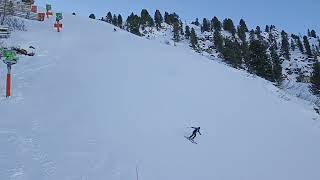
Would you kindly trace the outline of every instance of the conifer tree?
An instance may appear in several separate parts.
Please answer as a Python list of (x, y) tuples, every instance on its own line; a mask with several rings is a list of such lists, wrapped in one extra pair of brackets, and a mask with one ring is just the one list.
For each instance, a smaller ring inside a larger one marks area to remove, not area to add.
[(154, 22), (152, 18), (146, 9), (142, 9), (140, 18), (140, 22), (141, 20), (140, 24), (145, 27), (152, 27), (154, 24)]
[(310, 80), (311, 82), (311, 90), (315, 95), (319, 96), (320, 94), (320, 62), (315, 62), (313, 66), (313, 72)]
[(191, 28), (190, 40), (191, 46), (194, 50), (198, 50), (198, 39), (196, 34), (194, 28)]
[(131, 13), (132, 14), (128, 17), (126, 22), (127, 26), (127, 30), (132, 33), (136, 35), (141, 36), (140, 29), (140, 17)]
[(311, 30), (310, 35), (312, 36), (310, 37), (317, 38), (316, 31), (315, 30)]
[(282, 38), (281, 51), (283, 56), (288, 60), (290, 59), (289, 45), (288, 34), (284, 31), (282, 31), (281, 34)]
[(112, 22), (113, 17), (111, 12), (108, 12), (106, 18), (106, 22), (107, 22), (111, 24)]
[(216, 31), (214, 32), (214, 36), (213, 38), (214, 44), (216, 48), (219, 52), (222, 52), (223, 48), (223, 36), (222, 36), (220, 31)]
[(173, 39), (175, 42), (179, 42), (180, 40), (180, 27), (178, 23), (176, 23), (178, 22), (174, 23), (173, 28)]
[(236, 32), (236, 31), (233, 21), (230, 19), (228, 18), (223, 21), (223, 26), (224, 30), (228, 31), (229, 32), (234, 36)]
[(294, 51), (295, 51), (296, 47), (295, 42), (292, 38), (291, 41), (291, 50)]
[(221, 31), (222, 25), (218, 18), (216, 16), (212, 19), (211, 23), (212, 29), (216, 31)]
[(272, 63), (273, 79), (278, 85), (281, 85), (282, 79), (283, 81), (282, 76), (282, 68), (280, 59), (276, 51), (275, 45), (272, 45), (270, 48), (270, 54)]
[(165, 12), (164, 19), (165, 23), (170, 24), (168, 20), (169, 13), (167, 12)]
[(313, 55), (311, 49), (308, 38), (309, 37), (305, 36), (304, 35), (303, 40), (306, 52), (306, 54), (310, 57)]
[(245, 22), (243, 19), (241, 19), (239, 24), (241, 29), (243, 29), (244, 32), (249, 32), (249, 31)]
[(308, 31), (308, 37), (311, 37), (311, 33), (309, 28)]
[(222, 52), (224, 58), (226, 62), (236, 68), (237, 68), (241, 67), (242, 61), (242, 56), (240, 48), (240, 44), (236, 41), (237, 40), (233, 41), (227, 38), (224, 40), (225, 44), (225, 45)]
[(267, 47), (261, 42), (263, 41), (255, 40), (253, 41), (252, 41), (249, 47), (250, 54), (249, 71), (253, 73), (270, 81), (272, 81), (273, 80), (272, 67), (267, 54), (266, 51), (267, 51)]
[(162, 15), (159, 10), (156, 10), (154, 18), (157, 29), (159, 30), (160, 27), (161, 29), (161, 24), (163, 23), (163, 19)]
[(114, 14), (113, 16), (112, 23), (114, 26), (118, 26), (118, 19), (116, 15)]
[(209, 32), (210, 30), (210, 24), (209, 24), (207, 19), (205, 17), (203, 20), (203, 24), (202, 25), (203, 31)]
[(252, 41), (256, 40), (255, 35), (255, 31), (252, 29), (249, 34), (249, 35), (250, 42), (254, 42)]
[(297, 37), (297, 44), (299, 49), (301, 53), (304, 53), (304, 48), (300, 38), (301, 37)]
[(180, 19), (179, 25), (180, 33), (183, 37), (184, 33), (183, 28), (183, 24), (181, 20)]
[(191, 28), (187, 25), (185, 28), (185, 38), (188, 39), (189, 39), (191, 34), (190, 29)]
[(244, 20), (242, 19), (241, 18), (238, 29), (238, 34), (239, 38), (243, 41), (241, 42), (245, 42), (246, 40), (246, 32), (248, 32), (248, 29)]
[(256, 29), (255, 33), (256, 33), (258, 39), (261, 40), (262, 40), (261, 31), (261, 30), (260, 26), (257, 26)]
[(270, 32), (270, 28), (269, 25), (266, 25), (265, 32)]
[(123, 19), (121, 15), (119, 13), (118, 18), (117, 22), (118, 20), (118, 27), (123, 28)]
[(190, 24), (193, 24), (197, 26), (199, 26), (200, 25), (199, 20), (197, 17), (196, 20)]

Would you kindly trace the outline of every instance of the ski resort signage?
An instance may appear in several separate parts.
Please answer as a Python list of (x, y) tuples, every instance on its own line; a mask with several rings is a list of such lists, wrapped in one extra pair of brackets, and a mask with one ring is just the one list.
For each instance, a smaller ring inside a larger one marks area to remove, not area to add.
[(50, 11), (52, 10), (52, 6), (49, 4), (47, 4), (46, 7), (46, 14), (48, 19), (50, 15), (51, 16), (54, 14)]
[(52, 6), (50, 4), (46, 4), (46, 10), (47, 12), (52, 10)]
[(54, 24), (54, 28), (58, 29), (57, 30), (57, 32), (60, 32), (62, 28), (62, 24), (58, 21)]
[(54, 26), (57, 30), (57, 32), (60, 32), (60, 30), (62, 27), (62, 23), (60, 23), (60, 20), (64, 19), (63, 18), (62, 13), (56, 13), (56, 24), (55, 22)]
[(3, 53), (3, 55), (5, 59), (3, 61), (4, 63), (12, 65), (17, 63), (18, 59), (18, 58), (15, 51), (13, 50), (4, 50)]
[(63, 19), (62, 13), (56, 13), (56, 21), (58, 22)]

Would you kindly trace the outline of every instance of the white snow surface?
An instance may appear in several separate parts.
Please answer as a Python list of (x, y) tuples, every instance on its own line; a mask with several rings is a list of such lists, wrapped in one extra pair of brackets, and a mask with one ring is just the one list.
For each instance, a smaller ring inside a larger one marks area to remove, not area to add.
[[(320, 180), (320, 141), (319, 123), (316, 113), (303, 101), (285, 94), (270, 83), (260, 78), (250, 76), (246, 72), (233, 69), (183, 48), (170, 46), (138, 37), (121, 30), (113, 33), (113, 26), (103, 22), (65, 15), (62, 33), (57, 33), (53, 28), (53, 18), (44, 22), (27, 22), (28, 32), (15, 32), (5, 44), (25, 47), (36, 46), (36, 57), (20, 57), (20, 62), (12, 68), (12, 80), (13, 97), (6, 99), (4, 89), (6, 67), (1, 63), (0, 136), (0, 180), (113, 180), (136, 179), (136, 168), (139, 180), (233, 180), (237, 179), (250, 180)], [(190, 142), (183, 137), (191, 134), (190, 126), (201, 126), (202, 136), (196, 136), (197, 145)]]

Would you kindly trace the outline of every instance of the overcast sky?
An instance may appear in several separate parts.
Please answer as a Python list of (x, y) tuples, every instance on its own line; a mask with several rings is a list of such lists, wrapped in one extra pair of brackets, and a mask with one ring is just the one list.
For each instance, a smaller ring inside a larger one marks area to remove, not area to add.
[(319, 35), (320, 33), (320, 0), (251, 0), (167, 0), (36, 0), (36, 3), (41, 6), (45, 6), (46, 3), (52, 4), (54, 10), (58, 10), (63, 12), (70, 13), (74, 12), (82, 16), (89, 16), (90, 13), (94, 13), (98, 19), (105, 15), (109, 10), (113, 13), (124, 15), (124, 19), (132, 12), (140, 14), (142, 8), (148, 9), (149, 13), (153, 16), (156, 9), (160, 9), (163, 15), (164, 11), (175, 12), (185, 21), (189, 22), (198, 17), (202, 21), (203, 16), (210, 19), (214, 16), (216, 16), (221, 20), (227, 17), (229, 17), (233, 19), (236, 26), (242, 17), (250, 28), (254, 28), (258, 25), (264, 29), (266, 24), (273, 24), (280, 29), (284, 29), (291, 33), (300, 33), (305, 34), (308, 28), (316, 30)]

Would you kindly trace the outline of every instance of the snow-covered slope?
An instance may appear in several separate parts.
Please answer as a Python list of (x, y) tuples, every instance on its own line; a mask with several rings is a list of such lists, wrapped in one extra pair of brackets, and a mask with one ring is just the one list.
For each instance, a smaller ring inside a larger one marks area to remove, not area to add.
[[(307, 101), (311, 104), (314, 104), (315, 108), (319, 110), (320, 104), (320, 100), (318, 96), (313, 95), (310, 89), (310, 79), (313, 69), (312, 69), (315, 59), (308, 57), (308, 55), (302, 53), (298, 48), (297, 42), (289, 35), (288, 39), (290, 43), (290, 59), (288, 60), (282, 57), (281, 60), (283, 61), (282, 65), (283, 71), (283, 81), (281, 87), (285, 93), (295, 96)], [(162, 24), (163, 27), (159, 30), (155, 28), (146, 28), (146, 30), (142, 31), (144, 36), (148, 39), (155, 40), (165, 44), (183, 47), (187, 49), (192, 49), (190, 46), (190, 41), (183, 36), (181, 36), (181, 42), (173, 42), (173, 27), (165, 23)], [(198, 38), (200, 50), (199, 54), (201, 54), (209, 59), (216, 60), (223, 62), (222, 55), (214, 48), (213, 39), (213, 32), (201, 32), (201, 24), (197, 26), (193, 24), (185, 24), (191, 27), (189, 28), (194, 28)], [(279, 48), (278, 53), (280, 55), (282, 54), (280, 49), (282, 40), (281, 35), (281, 31), (274, 28), (268, 32), (261, 32), (261, 36), (265, 42), (269, 41), (269, 34), (270, 32), (277, 42)], [(318, 38), (308, 37), (312, 52), (313, 51), (315, 55), (320, 47), (320, 40), (318, 36)], [(221, 34), (226, 38), (233, 39), (231, 33), (222, 29)], [(295, 50), (292, 50), (291, 46), (292, 40), (295, 44)], [(246, 33), (248, 43), (250, 34)], [(299, 35), (300, 40), (303, 41), (303, 36)], [(241, 41), (237, 34), (236, 36), (239, 42)]]
[[(137, 37), (124, 31), (113, 32), (113, 27), (103, 22), (67, 15), (63, 21), (64, 28), (61, 33), (54, 32), (52, 19), (43, 23), (28, 22), (28, 32), (16, 32), (6, 44), (24, 47), (32, 45), (37, 48), (35, 57), (21, 57), (21, 61), (13, 67), (13, 97), (8, 99), (4, 98), (4, 80), (5, 66), (1, 64), (0, 139), (0, 179), (25, 180), (113, 180), (136, 179), (136, 169), (140, 180), (202, 180), (217, 179), (232, 180), (236, 179), (257, 180), (299, 180), (303, 179), (316, 180), (320, 178), (318, 168), (320, 164), (319, 123), (313, 119), (317, 116), (312, 109), (296, 98), (288, 96), (283, 97), (283, 93), (265, 80), (248, 76), (245, 72), (238, 71), (196, 54), (184, 48), (169, 46)], [(197, 145), (190, 143), (183, 135), (190, 135), (190, 126), (201, 126), (202, 136), (197, 137)]]

